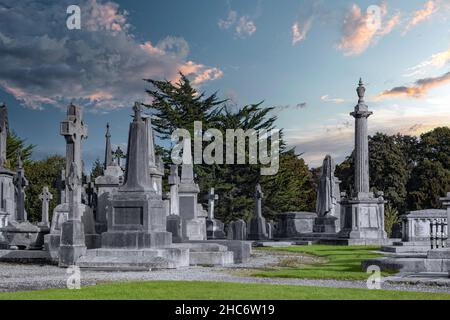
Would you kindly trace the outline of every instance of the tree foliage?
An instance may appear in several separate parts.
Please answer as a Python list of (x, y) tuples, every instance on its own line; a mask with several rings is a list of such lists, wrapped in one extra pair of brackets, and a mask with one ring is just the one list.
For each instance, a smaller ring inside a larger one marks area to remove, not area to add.
[[(377, 133), (369, 139), (369, 154), (370, 180), (373, 191), (379, 190), (385, 192), (385, 197), (393, 207), (401, 214), (407, 211), (441, 207), (439, 199), (450, 191), (450, 127), (438, 127), (433, 130), (423, 134), (419, 137), (398, 134), (390, 136), (382, 133)], [(336, 174), (343, 181), (341, 186), (343, 190), (353, 191), (353, 159), (351, 155), (337, 167)]]
[[(306, 199), (315, 193), (310, 184), (311, 175), (303, 161), (297, 158), (292, 152), (284, 154), (284, 144), (281, 139), (280, 170), (285, 172), (278, 179), (260, 176), (260, 164), (249, 164), (248, 157), (248, 148), (244, 151), (247, 164), (194, 164), (196, 179), (202, 192), (199, 198), (200, 202), (206, 205), (206, 198), (209, 188), (214, 187), (219, 199), (215, 212), (216, 216), (226, 222), (238, 218), (247, 220), (253, 215), (255, 206), (254, 191), (257, 183), (262, 183), (265, 195), (263, 212), (270, 217), (283, 210), (300, 210), (309, 206), (300, 203), (304, 197)], [(191, 85), (187, 77), (181, 75), (180, 81), (176, 84), (166, 81), (147, 80), (153, 87), (146, 92), (151, 96), (153, 102), (148, 107), (154, 116), (153, 122), (154, 128), (161, 139), (168, 140), (174, 130), (180, 128), (187, 129), (191, 134), (191, 140), (194, 136), (194, 121), (201, 121), (203, 133), (210, 128), (218, 129), (222, 134), (224, 141), (226, 141), (226, 129), (259, 130), (272, 130), (277, 117), (269, 115), (273, 108), (264, 108), (261, 102), (244, 106), (240, 108), (231, 110), (227, 105), (227, 101), (218, 99), (217, 93), (208, 96), (195, 90)], [(287, 191), (291, 196), (286, 198), (278, 188), (284, 183), (288, 187)], [(163, 151), (166, 166), (171, 163), (167, 145)], [(297, 175), (298, 181), (287, 184), (287, 178)], [(238, 150), (234, 141), (234, 156), (236, 160)], [(210, 142), (203, 141), (203, 147), (207, 146)], [(302, 185), (305, 189), (300, 191)]]
[(25, 189), (26, 195), (26, 208), (29, 220), (35, 222), (40, 221), (41, 217), (41, 209), (42, 211), (41, 201), (39, 198), (44, 186), (48, 187), (54, 198), (50, 201), (49, 210), (50, 219), (54, 208), (57, 204), (58, 198), (57, 182), (60, 180), (61, 172), (65, 167), (65, 158), (56, 154), (54, 156), (50, 156), (42, 160), (33, 161), (29, 161), (24, 164), (25, 175), (29, 182), (29, 186)]

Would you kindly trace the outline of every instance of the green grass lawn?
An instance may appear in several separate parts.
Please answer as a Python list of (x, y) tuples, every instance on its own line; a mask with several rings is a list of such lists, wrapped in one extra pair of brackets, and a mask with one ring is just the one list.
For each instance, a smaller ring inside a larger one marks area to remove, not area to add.
[[(368, 278), (368, 274), (361, 269), (361, 261), (372, 258), (380, 257), (381, 255), (372, 251), (380, 249), (376, 246), (343, 246), (321, 245), (306, 246), (272, 247), (261, 248), (257, 250), (270, 250), (294, 253), (302, 253), (316, 256), (322, 258), (320, 262), (292, 267), (284, 267), (276, 266), (267, 268), (264, 270), (255, 270), (250, 272), (250, 276), (265, 277), (294, 278), (321, 279), (354, 280), (364, 280)], [(382, 273), (385, 275), (389, 273)]]
[(188, 281), (145, 281), (141, 282), (111, 283), (83, 287), (79, 290), (56, 289), (22, 292), (0, 293), (0, 299), (27, 299), (46, 300), (50, 299), (69, 300), (83, 299), (81, 300), (96, 299), (108, 300), (117, 299), (136, 299), (143, 300), (174, 299), (200, 299), (204, 300), (213, 299), (227, 300), (231, 299), (238, 300), (276, 300), (287, 299), (291, 300), (310, 299), (357, 300), (372, 300), (433, 299), (441, 299), (450, 300), (450, 294), (442, 293), (428, 293), (357, 289), (296, 286), (288, 285), (281, 285), (259, 284)]

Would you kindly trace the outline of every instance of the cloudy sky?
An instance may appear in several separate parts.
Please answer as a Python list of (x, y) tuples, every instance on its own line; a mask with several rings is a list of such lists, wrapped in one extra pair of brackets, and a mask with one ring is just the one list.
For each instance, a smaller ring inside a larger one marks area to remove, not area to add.
[[(135, 100), (146, 101), (144, 78), (177, 80), (178, 69), (187, 75), (198, 89), (210, 93), (218, 90), (220, 96), (230, 99), (239, 106), (264, 100), (264, 106), (276, 106), (277, 126), (285, 130), (287, 141), (313, 166), (317, 166), (328, 152), (340, 162), (351, 151), (353, 142), (353, 119), (348, 115), (357, 101), (355, 89), (360, 76), (366, 84), (366, 100), (374, 114), (369, 120), (370, 132), (419, 134), (440, 125), (450, 125), (450, 0), (392, 0), (380, 1), (282, 0), (215, 1), (207, 0), (129, 1), (80, 0), (0, 0), (0, 97), (9, 107), (10, 127), (22, 137), (37, 145), (35, 158), (57, 153), (63, 154), (65, 149), (64, 139), (58, 134), (59, 122), (64, 118), (65, 106), (72, 101), (85, 107), (85, 119), (89, 127), (89, 137), (84, 146), (84, 158), (87, 166), (103, 154), (105, 124), (110, 121), (114, 145), (125, 145), (132, 104)], [(81, 8), (81, 30), (69, 30), (66, 25), (67, 7), (75, 3)]]

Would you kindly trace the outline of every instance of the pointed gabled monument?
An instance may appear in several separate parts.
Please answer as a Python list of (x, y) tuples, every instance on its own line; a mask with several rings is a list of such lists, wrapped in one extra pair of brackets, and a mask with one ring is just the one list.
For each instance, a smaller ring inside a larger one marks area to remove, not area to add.
[(171, 234), (166, 231), (166, 218), (161, 197), (153, 189), (150, 182), (149, 165), (149, 152), (148, 127), (142, 116), (142, 108), (140, 103), (136, 102), (133, 108), (134, 113), (133, 120), (130, 125), (129, 132), (127, 159), (124, 184), (119, 187), (117, 191), (111, 195), (108, 207), (108, 220), (107, 232), (102, 234), (102, 248), (126, 248), (135, 249), (161, 247), (171, 244)]
[(368, 129), (368, 117), (374, 113), (368, 109), (368, 106), (364, 102), (365, 88), (361, 78), (357, 89), (358, 103), (353, 111), (349, 114), (355, 118), (355, 138), (354, 161), (355, 168), (354, 177), (354, 193), (341, 201), (343, 213), (343, 229), (339, 232), (339, 237), (348, 239), (349, 244), (385, 244), (387, 236), (384, 230), (384, 206), (385, 202), (381, 191), (375, 195), (370, 191), (369, 170)]
[(123, 177), (123, 171), (119, 165), (114, 160), (111, 145), (111, 136), (109, 122), (106, 127), (105, 140), (105, 152), (104, 169), (103, 174), (95, 179), (95, 186), (97, 189), (97, 207), (95, 221), (95, 228), (97, 233), (101, 234), (107, 230), (107, 211), (108, 199), (110, 195), (117, 190)]
[(180, 183), (178, 187), (179, 203), (179, 208), (180, 216), (183, 221), (183, 238), (187, 240), (206, 240), (206, 222), (204, 218), (198, 216), (198, 194), (200, 191), (198, 184), (195, 183), (194, 178), (191, 144), (191, 140), (187, 138), (183, 140), (183, 151)]

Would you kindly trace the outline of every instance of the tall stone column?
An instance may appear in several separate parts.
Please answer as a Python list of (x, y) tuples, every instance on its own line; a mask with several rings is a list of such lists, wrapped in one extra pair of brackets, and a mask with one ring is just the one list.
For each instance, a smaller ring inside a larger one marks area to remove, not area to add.
[(368, 141), (368, 117), (373, 114), (368, 108), (364, 101), (365, 88), (361, 79), (360, 78), (358, 89), (357, 87), (357, 92), (359, 99), (354, 111), (350, 114), (355, 118), (355, 147), (354, 158), (355, 172), (354, 176), (355, 188), (355, 196), (359, 198), (368, 198), (370, 189), (369, 180), (369, 164)]
[(365, 88), (360, 78), (357, 90), (358, 102), (353, 112), (349, 114), (355, 118), (355, 130), (354, 171), (354, 191), (352, 195), (341, 200), (341, 220), (343, 218), (342, 229), (339, 233), (339, 237), (348, 239), (348, 244), (385, 244), (387, 236), (384, 230), (384, 205), (385, 203), (382, 192), (378, 192), (376, 196), (370, 191), (369, 172), (368, 128), (368, 118), (372, 113), (364, 102)]
[(48, 187), (44, 185), (42, 193), (39, 196), (40, 201), (41, 199), (42, 204), (41, 217), (41, 221), (39, 224), (39, 226), (50, 228), (49, 217), (49, 206), (50, 202), (53, 198), (53, 196), (50, 192)]

